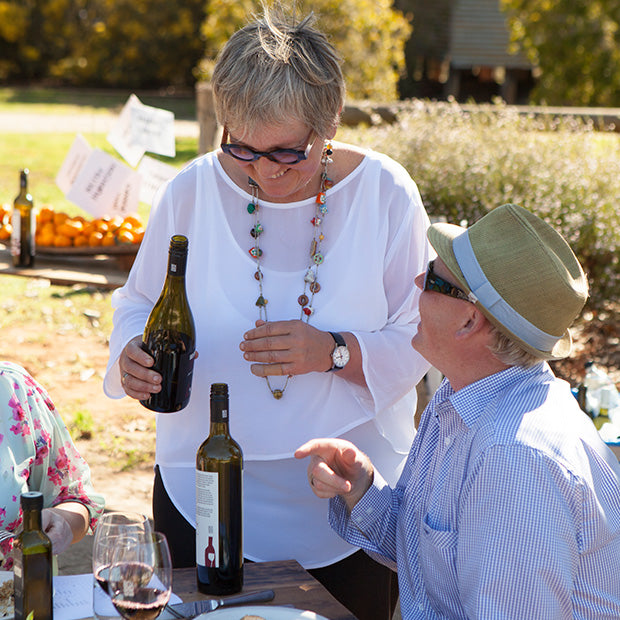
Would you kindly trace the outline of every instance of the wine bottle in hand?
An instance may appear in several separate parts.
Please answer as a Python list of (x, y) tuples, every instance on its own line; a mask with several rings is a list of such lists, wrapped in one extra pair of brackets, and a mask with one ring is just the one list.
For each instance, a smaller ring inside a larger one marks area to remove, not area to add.
[(140, 402), (147, 408), (157, 412), (177, 412), (189, 403), (195, 355), (195, 325), (186, 294), (185, 277), (188, 249), (188, 239), (181, 235), (174, 235), (170, 242), (168, 268), (162, 292), (149, 317), (143, 335), (143, 347), (154, 359), (153, 369), (162, 375), (161, 391)]
[(210, 434), (197, 451), (196, 461), (196, 555), (198, 588), (200, 592), (213, 595), (230, 594), (241, 590), (243, 583), (242, 512), (242, 479), (243, 457), (241, 448), (229, 434), (229, 420), (228, 385), (221, 383), (211, 385), (211, 415)]

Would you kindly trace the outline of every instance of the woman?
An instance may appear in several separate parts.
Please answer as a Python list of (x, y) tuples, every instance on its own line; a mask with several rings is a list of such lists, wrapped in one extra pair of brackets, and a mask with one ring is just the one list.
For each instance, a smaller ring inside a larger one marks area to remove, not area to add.
[[(103, 497), (95, 493), (90, 481), (90, 470), (78, 452), (65, 425), (44, 388), (39, 384), (21, 367), (9, 362), (0, 362), (0, 527), (17, 532), (21, 524), (20, 494), (29, 491), (40, 491), (45, 499), (41, 525), (51, 540), (54, 554), (60, 554), (72, 543), (81, 540), (103, 511), (104, 502)], [(13, 538), (0, 543), (0, 569), (7, 570), (13, 566)]]
[(191, 401), (181, 413), (157, 415), (156, 475), (153, 502), (155, 525), (169, 536), (175, 565), (194, 565), (193, 528), (195, 521), (194, 481), (195, 451), (209, 432), (209, 383), (226, 382), (230, 386), (231, 433), (244, 450), (244, 555), (255, 562), (295, 557), (359, 618), (391, 618), (393, 574), (331, 533), (324, 508), (305, 485), (305, 470), (292, 456), (302, 437), (339, 436), (360, 442), (397, 478), (412, 439), (417, 384), (429, 365), (408, 346), (418, 321), (417, 299), (411, 283), (431, 257), (424, 235), (429, 222), (416, 187), (404, 169), (388, 157), (333, 141), (344, 102), (344, 82), (335, 50), (307, 19), (295, 26), (268, 14), (234, 34), (219, 56), (212, 81), (218, 119), (224, 130), (221, 148), (192, 162), (162, 190), (152, 209), (145, 237), (125, 286), (114, 293), (115, 317), (104, 389), (109, 396), (142, 399), (159, 390), (161, 377), (150, 368), (153, 359), (140, 348), (142, 329), (163, 285), (170, 235), (180, 233), (190, 238), (186, 278), (189, 298), (196, 324), (198, 358), (195, 363)]

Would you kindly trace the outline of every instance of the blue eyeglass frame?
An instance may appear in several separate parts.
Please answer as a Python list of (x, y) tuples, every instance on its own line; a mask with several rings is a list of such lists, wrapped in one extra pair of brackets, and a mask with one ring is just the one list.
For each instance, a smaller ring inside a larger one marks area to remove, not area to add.
[(434, 261), (429, 261), (425, 276), (423, 290), (435, 292), (472, 303), (470, 296), (461, 289), (444, 280), (435, 273), (433, 269)]
[[(226, 142), (229, 136), (228, 131), (224, 128), (222, 139), (220, 146), (223, 152), (244, 163), (250, 163), (255, 161), (264, 156), (271, 161), (279, 164), (294, 165), (301, 161), (306, 160), (316, 140), (316, 137), (309, 143), (304, 151), (293, 149), (277, 149), (267, 152), (256, 151), (249, 146)], [(251, 156), (248, 158), (241, 157), (233, 152), (233, 149), (238, 149), (246, 152)], [(295, 160), (285, 160), (287, 156), (293, 156)], [(312, 129), (308, 136), (307, 140), (309, 140), (314, 132)], [(285, 159), (277, 159), (281, 154)]]

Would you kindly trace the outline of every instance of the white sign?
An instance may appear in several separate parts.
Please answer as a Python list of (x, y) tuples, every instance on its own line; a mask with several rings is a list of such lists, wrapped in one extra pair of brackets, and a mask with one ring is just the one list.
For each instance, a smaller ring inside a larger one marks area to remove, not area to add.
[(140, 201), (151, 204), (157, 191), (161, 185), (177, 174), (177, 169), (170, 165), (148, 156), (145, 156), (141, 161), (137, 169), (137, 171), (141, 178)]
[(66, 195), (67, 198), (95, 217), (120, 215), (124, 216), (138, 210), (140, 187), (140, 177), (137, 172), (103, 151), (95, 148), (86, 161)]
[(117, 122), (107, 136), (108, 140), (125, 160), (134, 168), (147, 151), (171, 157), (176, 155), (174, 132), (174, 114), (169, 111), (142, 104), (136, 95), (132, 94), (123, 108)]
[(69, 192), (79, 173), (90, 156), (93, 150), (84, 137), (78, 134), (75, 139), (57, 175), (56, 180), (57, 185), (65, 195)]

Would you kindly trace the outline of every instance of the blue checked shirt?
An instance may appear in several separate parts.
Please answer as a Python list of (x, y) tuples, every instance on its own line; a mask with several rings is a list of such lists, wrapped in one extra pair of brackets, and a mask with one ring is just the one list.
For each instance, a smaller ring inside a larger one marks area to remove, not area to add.
[(479, 381), (455, 393), (445, 379), (425, 411), (399, 482), (392, 490), (376, 471), (374, 483), (350, 514), (339, 497), (330, 500), (330, 524), (342, 537), (391, 563), (397, 563), (403, 619), (497, 619), (532, 620), (620, 618), (620, 468), (617, 460), (600, 438), (591, 421), (579, 409), (567, 383), (555, 378), (546, 362), (530, 368), (513, 367)]

